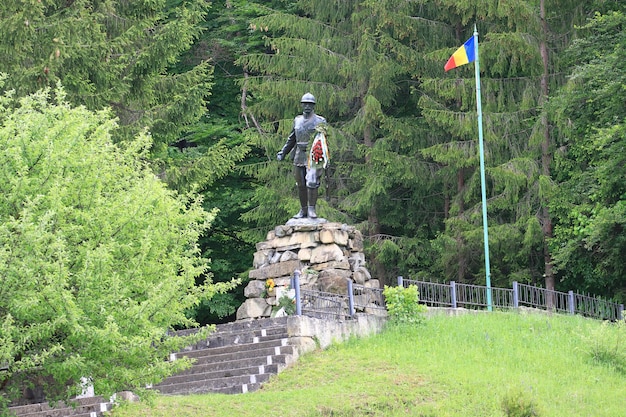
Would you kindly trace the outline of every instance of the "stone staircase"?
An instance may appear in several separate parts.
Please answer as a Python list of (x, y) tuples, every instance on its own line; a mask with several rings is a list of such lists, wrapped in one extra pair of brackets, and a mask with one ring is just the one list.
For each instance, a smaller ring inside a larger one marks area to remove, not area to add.
[(204, 393), (240, 394), (257, 390), (261, 385), (294, 361), (297, 356), (296, 348), (290, 344), (287, 323), (288, 317), (281, 317), (229, 323), (218, 325), (216, 331), (205, 340), (180, 352), (171, 355), (170, 361), (182, 356), (193, 358), (195, 362), (189, 369), (166, 379), (152, 388), (166, 395), (178, 395)]
[(73, 406), (60, 403), (53, 408), (47, 403), (42, 403), (10, 407), (9, 410), (10, 414), (19, 417), (102, 417), (106, 411), (110, 411), (112, 407), (111, 403), (107, 402), (101, 397), (89, 397), (75, 400)]
[[(359, 314), (350, 321), (323, 320), (304, 316), (292, 316), (242, 321), (218, 325), (216, 331), (195, 345), (171, 355), (170, 361), (185, 356), (196, 359), (191, 368), (168, 378), (151, 388), (165, 395), (180, 395), (200, 393), (212, 393), (239, 394), (254, 391), (276, 374), (296, 361), (299, 355), (318, 349), (324, 349), (334, 343), (353, 337), (360, 337), (380, 331), (386, 322), (386, 317), (364, 314)], [(77, 399), (74, 408), (59, 404), (54, 409), (46, 403), (10, 407), (9, 412), (18, 417), (105, 417), (114, 406), (100, 397)], [(118, 394), (133, 394), (127, 391)], [(179, 332), (183, 334), (191, 331)]]
[[(254, 391), (260, 388), (261, 384), (296, 360), (297, 356), (297, 348), (290, 344), (287, 325), (288, 317), (281, 317), (228, 323), (216, 326), (216, 331), (210, 334), (207, 339), (176, 353), (170, 355), (170, 361), (185, 356), (196, 359), (191, 368), (168, 378), (151, 388), (165, 395), (181, 395), (203, 393), (239, 394)], [(99, 397), (77, 399), (74, 407), (58, 404), (53, 408), (47, 403), (43, 403), (10, 407), (9, 412), (18, 417), (104, 417), (112, 408), (112, 404)]]

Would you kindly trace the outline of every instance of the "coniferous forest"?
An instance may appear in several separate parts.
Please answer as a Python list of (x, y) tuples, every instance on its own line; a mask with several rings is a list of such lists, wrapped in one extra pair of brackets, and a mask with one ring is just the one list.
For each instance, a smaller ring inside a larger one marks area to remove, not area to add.
[[(439, 282), (485, 283), (485, 270), (474, 63), (444, 73), (443, 67), (451, 54), (478, 30), (485, 153), (485, 168), (492, 286), (510, 287), (512, 280), (558, 290), (590, 293), (624, 303), (626, 296), (626, 4), (619, 0), (308, 0), (304, 1), (180, 0), (3, 0), (0, 6), (0, 108), (2, 156), (0, 219), (0, 278), (7, 283), (0, 293), (0, 363), (19, 363), (12, 374), (52, 359), (62, 351), (78, 319), (76, 294), (92, 297), (81, 290), (97, 280), (81, 281), (81, 276), (121, 276), (107, 286), (124, 289), (109, 308), (136, 308), (154, 345), (155, 328), (230, 320), (241, 302), (256, 243), (277, 225), (283, 224), (300, 208), (289, 163), (276, 161), (306, 91), (316, 96), (316, 112), (327, 119), (331, 163), (321, 184), (318, 216), (356, 226), (364, 235), (369, 269), (386, 285), (398, 275)], [(39, 294), (47, 308), (24, 316), (21, 328), (17, 312), (30, 309), (29, 293), (47, 287), (50, 274), (58, 277), (50, 294)], [(156, 300), (152, 288), (199, 295), (193, 299), (177, 298), (174, 318), (160, 312), (176, 298)], [(120, 322), (101, 304), (79, 310), (88, 317), (103, 316), (99, 326), (114, 330)], [(76, 367), (66, 378), (88, 374), (89, 360), (63, 359)], [(159, 273), (181, 278), (170, 290)], [(14, 341), (12, 332), (33, 331), (25, 340)], [(21, 360), (38, 345), (40, 355)], [(60, 304), (72, 312), (59, 319)], [(128, 386), (134, 375), (117, 375)]]

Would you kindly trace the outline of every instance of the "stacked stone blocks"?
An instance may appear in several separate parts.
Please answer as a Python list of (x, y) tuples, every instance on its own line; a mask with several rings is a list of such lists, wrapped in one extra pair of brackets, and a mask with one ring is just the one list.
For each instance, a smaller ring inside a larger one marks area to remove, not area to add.
[[(268, 233), (265, 241), (257, 243), (252, 269), (249, 273), (250, 280), (243, 293), (247, 298), (237, 313), (237, 320), (252, 319), (271, 316), (276, 312), (279, 299), (289, 288), (295, 270), (301, 270), (300, 280), (301, 288), (347, 295), (348, 280), (368, 288), (379, 288), (379, 281), (372, 278), (366, 267), (362, 235), (355, 227), (340, 223), (318, 222), (304, 220), (296, 221), (292, 220), (283, 225), (278, 226)], [(274, 284), (268, 286), (268, 279)]]

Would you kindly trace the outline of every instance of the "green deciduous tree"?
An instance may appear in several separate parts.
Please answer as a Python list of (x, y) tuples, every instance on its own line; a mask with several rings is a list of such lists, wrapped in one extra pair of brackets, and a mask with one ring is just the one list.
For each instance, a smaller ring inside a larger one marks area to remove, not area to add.
[[(212, 284), (206, 271), (208, 262), (200, 255), (197, 242), (216, 214), (204, 211), (201, 201), (192, 195), (181, 195), (167, 189), (145, 164), (152, 137), (146, 132), (122, 145), (113, 144), (112, 134), (118, 126), (108, 111), (92, 112), (83, 107), (72, 107), (66, 103), (64, 90), (56, 89), (54, 102), (49, 101), (47, 90), (14, 102), (7, 94), (0, 101), (0, 193), (0, 382), (0, 395), (10, 397), (23, 381), (37, 375), (37, 381), (49, 383), (46, 393), (52, 397), (65, 397), (77, 393), (80, 377), (91, 378), (97, 393), (106, 395), (122, 389), (134, 389), (156, 382), (187, 365), (186, 361), (166, 362), (167, 355), (195, 339), (171, 337), (166, 332), (178, 326), (193, 326), (195, 322), (186, 316), (186, 312), (214, 294), (231, 288), (229, 284)], [(206, 277), (202, 285), (195, 285), (198, 276)]]
[(596, 15), (584, 28), (584, 36), (571, 46), (568, 56), (575, 67), (565, 89), (549, 103), (558, 129), (559, 148), (556, 159), (558, 188), (550, 206), (557, 218), (554, 238), (550, 244), (554, 252), (558, 276), (569, 287), (625, 301), (626, 289), (624, 254), (626, 250), (626, 182), (626, 109), (624, 105), (626, 77), (626, 66), (624, 62), (626, 43), (626, 8), (621, 4), (609, 4), (611, 12)]

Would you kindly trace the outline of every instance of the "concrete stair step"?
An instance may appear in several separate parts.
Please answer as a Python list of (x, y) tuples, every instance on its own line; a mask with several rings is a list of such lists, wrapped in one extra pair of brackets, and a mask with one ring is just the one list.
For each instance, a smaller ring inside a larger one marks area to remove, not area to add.
[[(211, 334), (204, 343), (208, 348), (221, 347), (231, 345), (236, 345), (250, 343), (255, 343), (279, 339), (288, 338), (287, 328), (283, 326), (284, 327), (274, 327), (266, 329), (258, 329), (247, 332), (222, 332)], [(198, 345), (202, 345), (201, 341)]]
[(219, 362), (231, 361), (248, 358), (257, 357), (264, 357), (287, 354), (294, 354), (294, 347), (289, 345), (281, 345), (279, 346), (272, 346), (254, 349), (239, 350), (235, 349), (225, 353), (214, 354), (204, 351), (199, 351), (189, 352), (194, 354), (189, 356), (195, 360), (194, 365), (202, 365)]
[(204, 340), (202, 340), (195, 344), (182, 349), (181, 352), (187, 352), (196, 350), (209, 348), (260, 342), (278, 339), (283, 339), (289, 337), (286, 325), (269, 327), (264, 329), (245, 329), (237, 331), (219, 331), (212, 333)]
[(238, 376), (187, 382), (161, 385), (154, 388), (162, 394), (170, 395), (189, 394), (195, 394), (221, 391), (231, 389), (234, 387), (240, 387), (247, 386), (251, 384), (261, 384), (269, 380), (273, 374), (266, 373), (264, 374), (244, 375)]
[(288, 354), (293, 354), (294, 350), (293, 346), (283, 343), (279, 345), (256, 347), (252, 345), (247, 345), (242, 348), (241, 346), (234, 346), (228, 349), (215, 352), (210, 349), (195, 350), (191, 352), (177, 353), (176, 358), (188, 357), (195, 360), (194, 364), (199, 365), (203, 365), (209, 363), (231, 361), (244, 358), (248, 358), (262, 356), (268, 356)]
[(203, 364), (196, 363), (190, 368), (175, 375), (169, 378), (181, 375), (188, 375), (198, 373), (223, 372), (238, 369), (252, 368), (261, 366), (265, 366), (275, 364), (287, 366), (288, 354), (280, 354), (282, 355), (260, 356), (254, 356), (236, 359), (229, 361), (211, 362)]
[(212, 393), (221, 394), (227, 394), (231, 395), (236, 394), (243, 394), (255, 391), (261, 388), (262, 384), (260, 383), (256, 383), (254, 384), (245, 384), (240, 386), (238, 385), (220, 389), (216, 389), (211, 391)]
[[(267, 329), (274, 327), (286, 327), (289, 318), (285, 316), (278, 318), (268, 318), (244, 321), (238, 321), (216, 325), (216, 329), (209, 337), (218, 333), (248, 333), (256, 330)], [(178, 335), (182, 336), (192, 334), (197, 332), (200, 330), (196, 328), (197, 329), (189, 329), (172, 332), (173, 335)]]
[(106, 401), (101, 397), (89, 397), (75, 400), (76, 404), (75, 407), (61, 403), (57, 403), (55, 407), (51, 407), (49, 403), (42, 403), (19, 406), (9, 408), (9, 412), (18, 417), (100, 417), (104, 415), (103, 413), (112, 409), (112, 404)]
[(191, 352), (199, 350), (214, 348), (243, 345), (253, 343), (268, 342), (289, 338), (288, 334), (285, 329), (276, 329), (274, 332), (263, 336), (259, 332), (255, 332), (255, 334), (241, 334), (237, 333), (233, 334), (220, 334), (201, 341), (193, 345), (181, 349), (177, 354)]
[(263, 349), (285, 346), (288, 344), (288, 338), (283, 338), (281, 339), (276, 339), (254, 342), (229, 345), (218, 347), (211, 347), (186, 351), (182, 351), (170, 356), (170, 360), (181, 356), (185, 356), (191, 358), (198, 358), (206, 356), (217, 356), (222, 354), (239, 352), (242, 353), (252, 351), (259, 351)]
[(244, 321), (238, 321), (222, 324), (216, 326), (216, 332), (245, 332), (258, 329), (265, 329), (273, 327), (286, 327), (288, 320), (288, 316), (285, 316), (277, 318), (268, 318)]
[(262, 374), (277, 374), (285, 364), (274, 363), (267, 365), (267, 364), (242, 368), (235, 368), (205, 372), (198, 372), (187, 374), (179, 374), (167, 378), (157, 386), (157, 388), (164, 385), (183, 383), (224, 378)]

